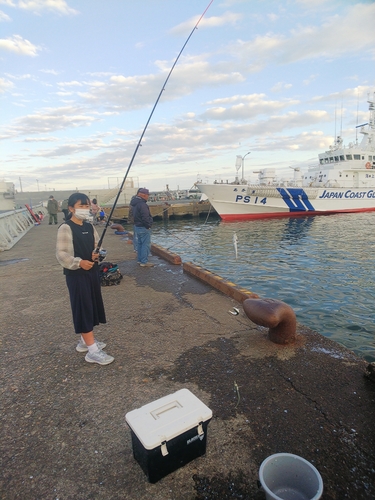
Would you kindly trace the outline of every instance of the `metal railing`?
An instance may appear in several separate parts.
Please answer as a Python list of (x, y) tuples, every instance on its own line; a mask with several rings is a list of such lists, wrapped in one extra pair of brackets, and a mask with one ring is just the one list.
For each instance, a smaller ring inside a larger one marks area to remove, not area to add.
[[(36, 223), (29, 212), (26, 208), (3, 213), (0, 214), (0, 252), (11, 249)], [(38, 209), (44, 212), (43, 207), (40, 208)]]

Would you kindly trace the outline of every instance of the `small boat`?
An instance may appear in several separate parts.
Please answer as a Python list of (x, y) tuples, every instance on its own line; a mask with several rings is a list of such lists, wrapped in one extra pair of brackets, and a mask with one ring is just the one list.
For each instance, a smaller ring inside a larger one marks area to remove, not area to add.
[(360, 143), (356, 141), (345, 146), (342, 139), (339, 135), (329, 150), (318, 155), (318, 164), (309, 167), (305, 173), (298, 167), (294, 168), (294, 178), (288, 181), (278, 182), (276, 178), (276, 169), (268, 168), (258, 171), (258, 184), (249, 184), (245, 180), (239, 181), (238, 176), (233, 183), (215, 182), (211, 184), (200, 182), (196, 183), (197, 188), (207, 197), (211, 204), (223, 220), (246, 220), (276, 217), (310, 215), (325, 215), (337, 213), (343, 213), (375, 211), (375, 93), (374, 98), (369, 100), (369, 122), (358, 126), (363, 137)]

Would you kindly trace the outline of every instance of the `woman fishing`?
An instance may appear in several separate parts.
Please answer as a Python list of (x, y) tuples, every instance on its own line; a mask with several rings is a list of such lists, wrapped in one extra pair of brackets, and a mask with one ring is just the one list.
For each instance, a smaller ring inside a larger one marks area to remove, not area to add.
[(80, 193), (73, 193), (68, 199), (68, 207), (71, 217), (60, 226), (57, 233), (56, 256), (58, 261), (63, 268), (69, 293), (75, 332), (81, 336), (76, 348), (77, 352), (86, 352), (85, 361), (92, 363), (97, 363), (101, 365), (106, 365), (113, 362), (114, 358), (101, 350), (107, 345), (96, 340), (93, 332), (94, 326), (107, 322), (101, 292), (101, 288), (98, 265), (97, 264), (99, 255), (95, 250), (99, 240), (99, 236), (92, 224), (86, 222), (90, 214), (90, 201), (87, 195)]

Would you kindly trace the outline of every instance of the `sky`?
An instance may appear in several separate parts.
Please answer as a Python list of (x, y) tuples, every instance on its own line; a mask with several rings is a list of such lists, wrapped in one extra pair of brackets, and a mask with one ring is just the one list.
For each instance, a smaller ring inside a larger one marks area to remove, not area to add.
[[(18, 191), (113, 188), (123, 179), (147, 123), (146, 131), (129, 172), (136, 186), (157, 190), (189, 189), (196, 181), (233, 180), (236, 174), (236, 156), (242, 157), (246, 179), (255, 180), (259, 169), (270, 167), (283, 171), (316, 163), (318, 154), (329, 148), (337, 134), (342, 136), (346, 144), (356, 139), (357, 125), (368, 122), (368, 98), (375, 90), (375, 1), (365, 0), (221, 0), (167, 0), (0, 0), (0, 178), (14, 183)], [(177, 57), (191, 33), (190, 37), (164, 88), (164, 83)], [(208, 9), (195, 30), (195, 25), (209, 4)]]

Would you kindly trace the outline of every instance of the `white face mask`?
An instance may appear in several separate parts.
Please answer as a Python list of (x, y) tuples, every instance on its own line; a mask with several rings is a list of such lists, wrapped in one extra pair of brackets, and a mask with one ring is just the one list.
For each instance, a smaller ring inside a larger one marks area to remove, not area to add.
[(81, 209), (77, 208), (74, 214), (76, 218), (83, 221), (88, 219), (90, 214), (90, 210), (88, 209)]

